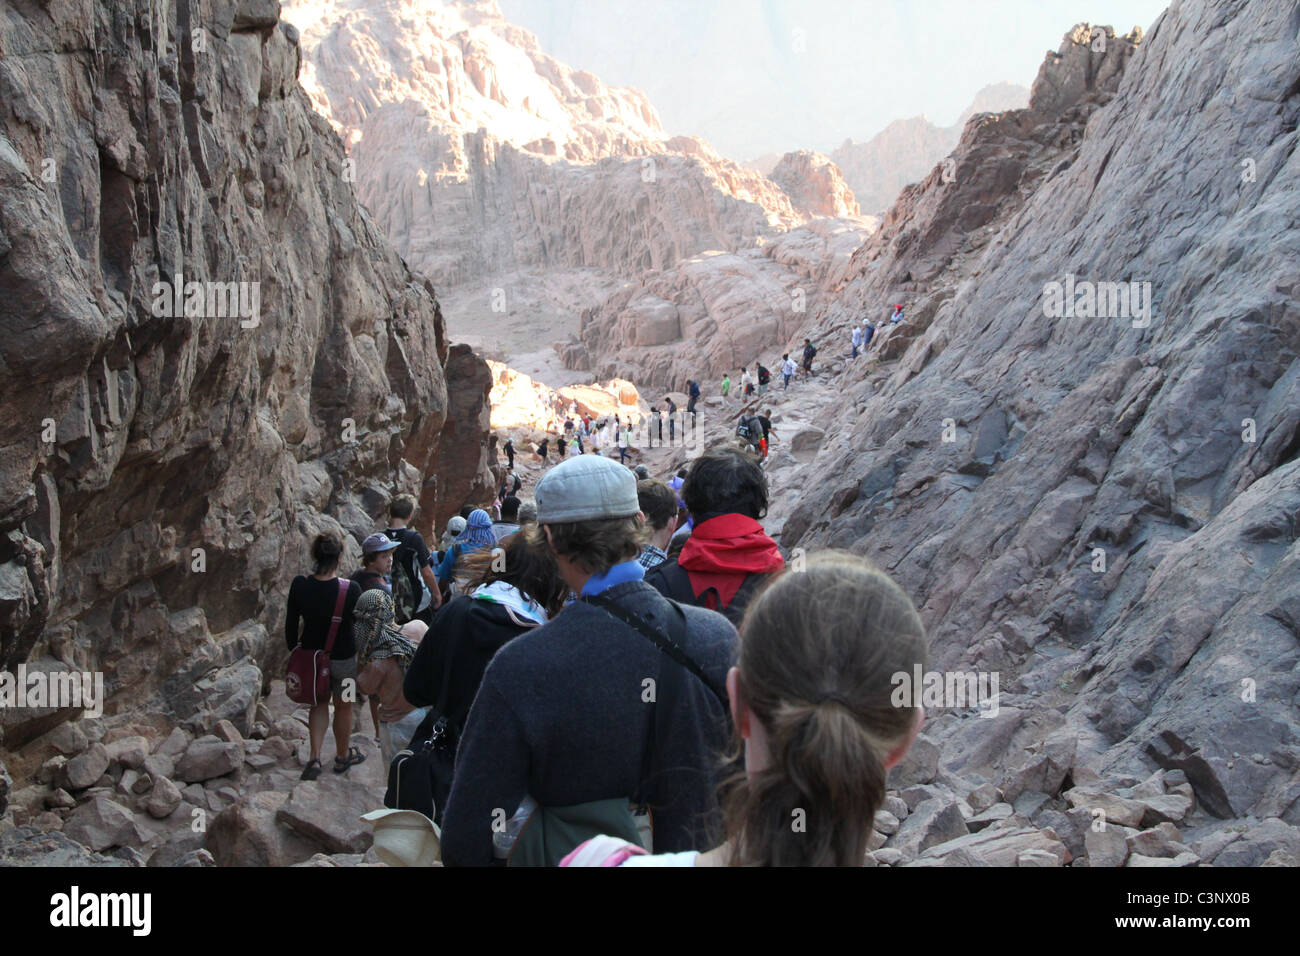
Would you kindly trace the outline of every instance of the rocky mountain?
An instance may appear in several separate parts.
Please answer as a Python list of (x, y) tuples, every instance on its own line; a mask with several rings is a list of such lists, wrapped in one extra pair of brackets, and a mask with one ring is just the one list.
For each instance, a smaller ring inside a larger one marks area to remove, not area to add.
[(768, 175), (790, 198), (796, 210), (809, 218), (816, 216), (840, 217), (860, 215), (859, 205), (835, 164), (825, 156), (810, 149), (786, 153)]
[[(425, 506), (419, 526), (442, 520), (492, 481), (486, 467), (490, 373), (476, 356), (448, 348), (440, 305), (428, 280), (409, 270), (356, 200), (342, 143), (301, 90), (299, 33), (264, 0), (183, 0), (125, 5), (82, 2), (4, 5), (0, 20), (0, 406), (0, 668), (102, 671), (107, 699), (104, 722), (63, 723), (73, 712), (48, 707), (1, 709), (4, 756), (29, 816), (48, 811), (59, 825), (75, 804), (91, 829), (141, 819), (154, 779), (137, 768), (177, 723), (190, 727), (176, 758), (196, 735), (221, 734), (198, 748), (187, 784), (226, 774), (237, 736), (251, 733), (266, 674), (282, 665), (284, 598), (290, 579), (306, 567), (311, 536), (325, 528), (345, 533), (345, 568), (355, 566), (361, 536), (375, 529), (394, 493), (416, 492)], [(31, 775), (55, 752), (64, 763), (35, 782)]]
[[(1294, 516), (1300, 512), (1300, 316), (1295, 273), (1297, 94), (1291, 4), (1178, 3), (1139, 45), (1108, 33), (1104, 53), (1091, 48), (1086, 24), (1072, 32), (1038, 75), (1029, 111), (974, 118), (955, 153), (955, 179), (946, 183), (938, 170), (904, 191), (879, 233), (855, 258), (859, 271), (814, 324), (828, 352), (850, 318), (906, 301), (907, 317), (863, 364), (840, 366), (837, 410), (827, 409), (824, 444), (815, 459), (791, 473), (783, 545), (852, 547), (891, 571), (922, 604), (938, 666), (1001, 671), (1004, 689), (1000, 717), (983, 721), (947, 714), (931, 726), (948, 771), (1004, 781), (1044, 755), (1078, 780), (1085, 772), (1139, 780), (1158, 770), (1183, 772), (1208, 820), (1238, 817), (1299, 825), (1295, 654), (1300, 625), (1300, 553)], [(1053, 318), (1052, 283), (1132, 283), (1127, 313), (1118, 294), (1095, 311), (1085, 308), (1093, 286), (1078, 285), (1076, 317)]]
[(1002, 83), (986, 87), (977, 93), (972, 103), (952, 127), (938, 127), (922, 116), (896, 120), (866, 142), (847, 140), (830, 154), (863, 209), (872, 212), (882, 212), (891, 206), (904, 186), (920, 180), (955, 147), (970, 118), (977, 113), (1023, 109), (1029, 102), (1029, 90), (1014, 84)]
[[(803, 221), (784, 192), (769, 180), (720, 157), (703, 140), (666, 136), (650, 103), (636, 90), (607, 87), (590, 73), (572, 69), (541, 52), (534, 35), (506, 21), (493, 0), (438, 5), (382, 0), (308, 0), (286, 4), (285, 17), (302, 25), (306, 72), (315, 103), (343, 135), (355, 164), (358, 194), (405, 259), (441, 286), (472, 286), (470, 297), (486, 302), (493, 289), (514, 285), (501, 277), (524, 270), (572, 271), (578, 298), (535, 299), (539, 308), (595, 304), (607, 293), (608, 277), (628, 278), (709, 250), (735, 251)], [(532, 306), (537, 289), (519, 292)]]

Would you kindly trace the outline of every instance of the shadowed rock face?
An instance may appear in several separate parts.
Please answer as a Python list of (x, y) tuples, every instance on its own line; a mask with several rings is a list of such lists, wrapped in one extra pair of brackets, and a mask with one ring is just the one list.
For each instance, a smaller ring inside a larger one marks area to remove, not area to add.
[[(1078, 765), (1143, 775), (1158, 766), (1183, 770), (1208, 812), (1296, 818), (1296, 657), (1300, 600), (1300, 303), (1297, 299), (1297, 95), (1292, 4), (1205, 2), (1176, 4), (1138, 46), (1108, 34), (1105, 51), (1092, 50), (1086, 25), (1071, 32), (1035, 82), (1031, 110), (974, 119), (954, 153), (954, 179), (935, 173), (902, 194), (877, 236), (858, 253), (859, 271), (810, 329), (827, 341), (863, 310), (883, 318), (891, 302), (907, 302), (907, 324), (884, 332), (866, 362), (846, 368), (818, 458), (787, 479), (796, 503), (782, 533), (782, 545), (848, 547), (895, 574), (924, 611), (937, 667), (1001, 671), (1003, 700), (1026, 719), (999, 754), (974, 758), (981, 722), (940, 717), (927, 732), (941, 742), (949, 769), (995, 771), (1054, 730), (1078, 741)], [(1150, 282), (1151, 319), (1049, 317), (1045, 287), (1068, 276), (1084, 282)]]
[[(5, 5), (0, 15), (0, 415), (0, 668), (47, 658), (104, 672), (110, 711), (127, 706), (172, 710), (160, 681), (176, 674), (185, 686), (247, 654), (271, 668), (282, 655), (283, 598), (291, 577), (305, 568), (310, 537), (324, 528), (347, 533), (344, 571), (355, 567), (358, 537), (372, 530), (394, 492), (420, 493), (435, 463), (446, 472), (423, 516), (460, 506), (473, 487), (490, 480), (478, 471), (487, 421), (480, 390), (457, 402), (455, 445), (442, 445), (448, 413), (448, 383), (487, 375), (466, 355), (448, 377), (442, 317), (430, 284), (410, 272), (355, 201), (340, 141), (299, 89), (297, 30), (277, 20), (278, 4), (227, 0), (105, 4), (82, 2)], [(175, 316), (169, 282), (205, 284)], [(228, 289), (242, 294), (243, 313), (223, 301)], [(22, 727), (10, 725), (9, 744), (21, 742)]]

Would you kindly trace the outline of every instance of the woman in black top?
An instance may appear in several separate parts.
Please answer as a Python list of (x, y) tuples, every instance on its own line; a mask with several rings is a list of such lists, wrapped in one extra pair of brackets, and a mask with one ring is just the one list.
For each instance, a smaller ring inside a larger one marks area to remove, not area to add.
[[(353, 718), (352, 703), (344, 700), (342, 695), (347, 681), (351, 680), (354, 691), (357, 673), (352, 623), (353, 610), (361, 593), (358, 583), (338, 578), (337, 571), (343, 545), (336, 534), (325, 532), (317, 536), (313, 543), (314, 574), (295, 576), (288, 593), (285, 632), (286, 642), (291, 652), (300, 642), (305, 649), (324, 650), (342, 580), (346, 585), (347, 591), (342, 618), (330, 653), (331, 669), (331, 689), (335, 709), (333, 725), (338, 755), (333, 768), (337, 774), (366, 759), (360, 750), (350, 746)], [(315, 780), (321, 772), (320, 755), (329, 718), (329, 701), (312, 706), (309, 717), (311, 758), (302, 774), (302, 780)]]

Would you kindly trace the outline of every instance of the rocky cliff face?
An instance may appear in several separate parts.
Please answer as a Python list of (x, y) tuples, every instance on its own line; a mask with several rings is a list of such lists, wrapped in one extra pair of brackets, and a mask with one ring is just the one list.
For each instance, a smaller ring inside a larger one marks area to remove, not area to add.
[[(104, 671), (109, 713), (135, 708), (159, 722), (195, 717), (204, 730), (221, 714), (250, 716), (265, 666), (282, 658), (283, 598), (290, 578), (306, 566), (309, 537), (325, 527), (348, 533), (347, 568), (394, 492), (422, 492), (428, 516), (456, 509), (484, 477), (480, 449), (486, 430), (486, 367), (471, 356), (448, 355), (439, 305), (428, 282), (409, 271), (355, 200), (341, 143), (298, 86), (299, 34), (278, 18), (278, 3), (226, 0), (101, 4), (6, 5), (0, 13), (0, 356), (0, 626), (0, 669), (18, 664)], [(61, 712), (5, 710), (6, 747), (12, 750), (67, 716)]]
[(441, 286), (471, 284), (486, 291), (508, 284), (501, 276), (530, 266), (554, 270), (594, 268), (625, 279), (708, 250), (734, 251), (802, 221), (785, 194), (765, 177), (723, 159), (699, 139), (666, 136), (652, 107), (639, 90), (607, 87), (591, 74), (570, 68), (541, 52), (534, 35), (506, 21), (494, 2), (412, 5), (389, 0), (340, 2), (287, 3), (285, 16), (304, 25), (304, 48), (314, 101), (342, 133), (355, 163), (358, 194), (402, 255)]
[(1018, 85), (1005, 83), (983, 88), (953, 127), (938, 127), (922, 116), (896, 120), (866, 142), (846, 141), (830, 155), (864, 211), (874, 213), (889, 209), (907, 184), (920, 181), (955, 147), (970, 118), (977, 113), (1004, 111), (1023, 108), (1028, 104), (1030, 91)]
[[(1029, 110), (973, 120), (956, 151), (951, 182), (938, 171), (904, 192), (875, 238), (856, 254), (853, 274), (809, 328), (827, 344), (863, 311), (883, 317), (891, 301), (908, 303), (907, 319), (858, 364), (831, 362), (838, 410), (825, 409), (825, 442), (810, 463), (790, 465), (777, 509), (785, 546), (851, 548), (886, 567), (922, 605), (938, 668), (1001, 672), (1001, 713), (990, 721), (948, 712), (929, 725), (947, 772), (975, 775), (1016, 789), (1051, 764), (1060, 772), (1044, 789), (1057, 798), (1065, 776), (1138, 780), (1158, 770), (1180, 774), (1210, 817), (1254, 816), (1300, 825), (1295, 665), (1300, 603), (1300, 301), (1297, 297), (1297, 95), (1292, 4), (1201, 2), (1175, 4), (1142, 42), (1077, 27), (1042, 67)], [(1035, 821), (1063, 818), (1055, 803), (1040, 803)], [(1063, 286), (1072, 289), (1069, 313), (1052, 305)]]
[(808, 217), (817, 216), (841, 217), (859, 215), (859, 206), (836, 166), (828, 157), (811, 150), (802, 150), (786, 154), (767, 176), (790, 197), (795, 209)]

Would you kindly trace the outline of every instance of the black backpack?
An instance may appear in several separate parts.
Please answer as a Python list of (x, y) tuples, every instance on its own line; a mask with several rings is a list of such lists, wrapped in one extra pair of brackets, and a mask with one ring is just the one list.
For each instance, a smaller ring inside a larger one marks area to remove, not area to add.
[(645, 573), (644, 580), (666, 597), (679, 603), (708, 608), (707, 597), (712, 592), (717, 610), (729, 619), (734, 626), (739, 626), (747, 606), (771, 575), (767, 573), (750, 573), (743, 582), (730, 603), (725, 608), (721, 608), (721, 598), (715, 587), (709, 587), (698, 595), (694, 593), (688, 572), (677, 564), (676, 558), (671, 558)]
[(759, 364), (758, 367), (758, 383), (761, 385), (766, 385), (770, 383), (771, 373), (767, 368)]
[(764, 437), (763, 429), (756, 415), (745, 415), (739, 420), (736, 431), (736, 436), (756, 444)]
[(689, 396), (693, 398), (698, 398), (701, 393), (698, 383), (693, 380), (689, 382)]

